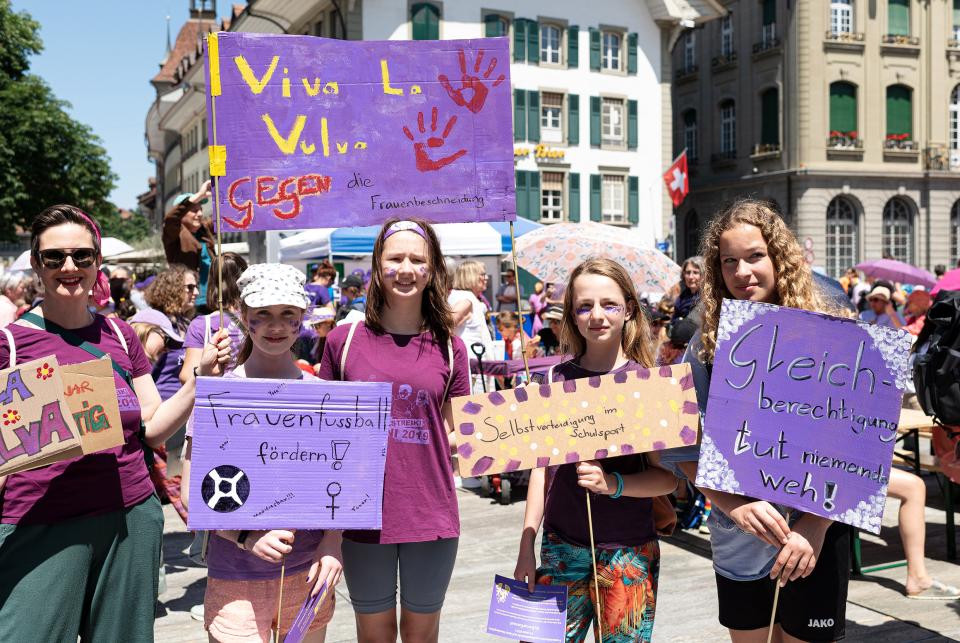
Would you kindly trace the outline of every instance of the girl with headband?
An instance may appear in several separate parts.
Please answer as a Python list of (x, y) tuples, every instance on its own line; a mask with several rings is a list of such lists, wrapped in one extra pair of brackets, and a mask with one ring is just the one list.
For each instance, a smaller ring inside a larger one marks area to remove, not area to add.
[[(319, 376), (331, 380), (392, 382), (392, 427), (388, 440), (383, 497), (382, 531), (346, 531), (343, 544), (344, 570), (357, 622), (358, 641), (394, 641), (399, 633), (404, 641), (438, 641), (440, 613), (455, 562), (459, 535), (459, 520), (448, 436), (452, 428), (448, 399), (470, 393), (468, 357), (463, 341), (455, 337), (447, 296), (446, 266), (435, 231), (423, 220), (391, 220), (384, 225), (375, 241), (365, 321), (337, 327), (327, 336)], [(398, 627), (396, 604), (398, 569), (401, 607)]]
[(43, 211), (33, 220), (31, 235), (31, 265), (46, 289), (43, 303), (0, 332), (0, 370), (54, 355), (60, 365), (89, 361), (105, 354), (112, 361), (124, 441), (122, 446), (0, 478), (0, 641), (152, 641), (163, 523), (161, 508), (145, 465), (144, 446), (160, 446), (186, 421), (194, 402), (196, 374), (215, 375), (230, 355), (229, 339), (218, 333), (205, 348), (198, 367), (177, 393), (162, 403), (151, 375), (151, 366), (134, 331), (125, 322), (91, 313), (87, 306), (90, 290), (99, 307), (109, 298), (109, 282), (98, 266), (102, 263), (100, 232), (96, 223), (76, 207), (58, 204)]

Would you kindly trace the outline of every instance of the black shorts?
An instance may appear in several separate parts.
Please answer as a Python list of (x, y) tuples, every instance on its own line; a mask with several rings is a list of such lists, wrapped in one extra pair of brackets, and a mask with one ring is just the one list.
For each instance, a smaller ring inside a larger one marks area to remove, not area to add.
[[(781, 589), (775, 620), (788, 635), (807, 641), (830, 641), (842, 639), (845, 635), (845, 607), (849, 580), (850, 526), (836, 522), (826, 532), (822, 549), (814, 571), (809, 577), (790, 582)], [(719, 620), (722, 625), (732, 630), (755, 630), (769, 626), (776, 584), (767, 577), (752, 581), (735, 581), (716, 574), (719, 603)]]

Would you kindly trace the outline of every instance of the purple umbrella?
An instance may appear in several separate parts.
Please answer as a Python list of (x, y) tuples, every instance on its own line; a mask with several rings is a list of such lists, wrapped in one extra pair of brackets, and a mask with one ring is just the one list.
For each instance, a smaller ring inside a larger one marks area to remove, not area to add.
[(899, 261), (888, 259), (879, 259), (861, 263), (856, 266), (857, 270), (861, 271), (866, 275), (879, 279), (883, 279), (904, 284), (922, 285), (928, 289), (938, 282), (935, 275), (921, 268)]

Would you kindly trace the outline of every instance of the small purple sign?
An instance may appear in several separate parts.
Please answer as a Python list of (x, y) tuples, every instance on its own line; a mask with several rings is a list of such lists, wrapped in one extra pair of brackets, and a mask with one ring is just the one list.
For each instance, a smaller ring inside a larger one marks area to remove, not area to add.
[(486, 632), (491, 634), (510, 639), (532, 642), (553, 642), (562, 643), (565, 639), (567, 591), (567, 586), (536, 585), (534, 593), (530, 594), (527, 583), (496, 575), (489, 608)]
[(322, 602), (326, 597), (328, 584), (324, 583), (318, 593), (314, 596), (308, 595), (293, 622), (284, 639), (284, 643), (300, 643), (306, 636), (311, 625), (320, 611)]
[(370, 382), (341, 382), (199, 377), (195, 405), (190, 484), (191, 506), (188, 521), (189, 529), (261, 529), (284, 528), (323, 529), (380, 529), (381, 523), (383, 477), (391, 408), (391, 384)]
[(696, 485), (758, 498), (879, 533), (903, 393), (911, 376), (907, 363), (911, 340), (903, 331), (823, 314), (745, 301), (724, 300), (701, 444)]
[(307, 36), (219, 33), (208, 39), (207, 74), (209, 91), (207, 101), (211, 167), (222, 173), (217, 196), (225, 231), (378, 225), (393, 216), (419, 216), (435, 222), (507, 221), (516, 219), (509, 44), (507, 38), (430, 41), (348, 41)]

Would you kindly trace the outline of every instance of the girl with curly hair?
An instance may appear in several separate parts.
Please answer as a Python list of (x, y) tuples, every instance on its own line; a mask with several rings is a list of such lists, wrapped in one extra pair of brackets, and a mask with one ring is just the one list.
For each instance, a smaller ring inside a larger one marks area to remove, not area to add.
[[(777, 578), (782, 588), (774, 625), (774, 640), (832, 641), (843, 637), (849, 565), (849, 528), (818, 516), (791, 511), (787, 521), (784, 509), (768, 502), (708, 489), (701, 490), (713, 503), (709, 524), (719, 600), (719, 617), (735, 643), (767, 640)], [(720, 213), (708, 226), (701, 248), (705, 268), (702, 283), (703, 322), (700, 334), (691, 341), (684, 361), (691, 363), (701, 413), (705, 412), (723, 298), (761, 302), (837, 315), (843, 314), (820, 295), (796, 238), (779, 215), (764, 201), (742, 198)], [(659, 459), (662, 465), (693, 480), (696, 475), (698, 446), (662, 452)]]
[(163, 400), (173, 396), (181, 386), (180, 375), (185, 353), (183, 346), (184, 334), (195, 311), (194, 306), (198, 292), (197, 277), (195, 273), (182, 264), (173, 264), (160, 273), (146, 289), (145, 298), (148, 305), (168, 317), (175, 333), (168, 338), (167, 351), (160, 356), (153, 368), (153, 377)]
[[(514, 579), (527, 582), (532, 592), (535, 584), (567, 586), (566, 642), (583, 642), (593, 620), (600, 619), (604, 642), (615, 643), (623, 641), (648, 642), (652, 638), (660, 554), (653, 512), (653, 497), (675, 491), (678, 479), (663, 469), (648, 466), (644, 454), (633, 454), (531, 470), (522, 535)], [(565, 295), (561, 339), (563, 352), (575, 357), (551, 368), (546, 379), (551, 382), (643, 371), (655, 365), (648, 325), (631, 279), (622, 266), (607, 258), (587, 259), (573, 270)], [(592, 552), (585, 492), (593, 492), (592, 508), (595, 548)], [(541, 522), (544, 526), (539, 569), (536, 564), (534, 544)], [(595, 556), (600, 582), (600, 600), (594, 593), (592, 561)]]

